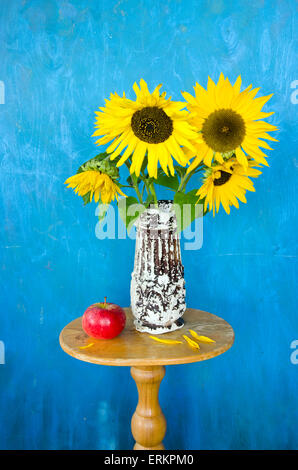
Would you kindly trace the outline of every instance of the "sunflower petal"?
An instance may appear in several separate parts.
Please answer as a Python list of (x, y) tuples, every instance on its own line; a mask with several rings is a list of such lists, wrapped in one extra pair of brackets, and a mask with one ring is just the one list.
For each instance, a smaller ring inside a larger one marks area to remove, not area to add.
[(210, 338), (206, 336), (198, 335), (195, 331), (190, 329), (189, 331), (194, 338), (198, 341), (205, 343), (211, 343), (216, 342)]
[(182, 344), (182, 341), (166, 339), (162, 339), (154, 336), (148, 336), (152, 339), (158, 342), (165, 344), (173, 345), (176, 344)]
[(183, 337), (188, 344), (191, 348), (199, 350), (200, 348), (199, 344), (189, 338), (188, 336), (184, 335), (183, 336)]

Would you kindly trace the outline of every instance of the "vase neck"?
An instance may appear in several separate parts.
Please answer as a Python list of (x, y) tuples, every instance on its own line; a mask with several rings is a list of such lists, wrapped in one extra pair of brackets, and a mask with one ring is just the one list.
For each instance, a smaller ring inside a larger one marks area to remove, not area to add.
[(155, 231), (172, 232), (176, 232), (177, 228), (177, 221), (175, 213), (173, 209), (173, 201), (166, 201), (158, 201), (158, 205), (152, 204), (143, 212), (137, 220), (136, 225), (137, 230), (144, 230), (152, 232), (152, 234), (156, 236)]

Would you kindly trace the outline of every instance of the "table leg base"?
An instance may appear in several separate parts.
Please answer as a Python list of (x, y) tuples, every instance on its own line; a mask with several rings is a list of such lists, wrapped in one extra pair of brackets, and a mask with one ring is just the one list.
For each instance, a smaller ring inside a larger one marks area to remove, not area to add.
[(164, 446), (163, 445), (163, 444), (158, 445), (154, 447), (144, 447), (137, 443), (136, 443), (133, 449), (134, 450), (165, 450)]
[(136, 450), (161, 450), (165, 448), (162, 443), (166, 430), (166, 421), (159, 404), (158, 398), (159, 386), (165, 374), (165, 366), (160, 366), (140, 367), (131, 367), (131, 374), (135, 381), (137, 386), (139, 398), (136, 410), (132, 418), (131, 425), (132, 433), (136, 441), (134, 448)]

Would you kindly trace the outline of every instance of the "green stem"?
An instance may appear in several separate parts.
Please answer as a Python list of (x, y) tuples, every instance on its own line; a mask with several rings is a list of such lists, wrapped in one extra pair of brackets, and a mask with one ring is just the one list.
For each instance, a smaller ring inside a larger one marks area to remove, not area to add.
[(150, 189), (154, 200), (155, 205), (156, 204), (158, 204), (157, 196), (155, 190), (153, 181), (149, 186)]
[(154, 185), (153, 181), (151, 182), (148, 181), (148, 176), (143, 172), (145, 171), (141, 171), (141, 177), (143, 182), (145, 186), (147, 191), (147, 196), (152, 195), (153, 199), (155, 204), (158, 204), (158, 201)]
[(142, 180), (144, 184), (144, 187), (146, 187), (147, 195), (149, 196), (151, 194), (147, 178), (143, 170), (142, 172), (141, 170)]
[(142, 196), (137, 183), (136, 177), (134, 174), (132, 175), (131, 176), (133, 183), (133, 185), (138, 197), (140, 203), (143, 204)]
[(145, 187), (147, 190), (147, 188), (144, 182), (142, 183), (144, 183), (143, 186), (141, 194), (141, 195), (143, 199)]
[[(134, 173), (130, 175), (132, 180), (133, 186), (135, 190), (140, 203), (143, 204), (142, 196), (139, 189), (137, 182), (137, 178), (135, 174)], [(129, 161), (126, 161), (125, 163), (128, 169), (130, 170), (130, 165)]]
[(185, 191), (186, 187), (187, 184), (194, 173), (195, 172), (192, 172), (188, 174), (186, 179), (185, 180), (183, 184), (183, 186), (182, 190)]
[(200, 165), (193, 170), (187, 175), (184, 175), (184, 176), (181, 180), (178, 190), (179, 191), (180, 189), (180, 191), (184, 192), (189, 181), (192, 176), (197, 173), (203, 170), (203, 165)]
[(183, 191), (182, 190), (182, 189), (184, 185), (185, 180), (187, 179), (188, 175), (185, 174), (181, 179), (179, 186), (177, 190), (177, 192)]

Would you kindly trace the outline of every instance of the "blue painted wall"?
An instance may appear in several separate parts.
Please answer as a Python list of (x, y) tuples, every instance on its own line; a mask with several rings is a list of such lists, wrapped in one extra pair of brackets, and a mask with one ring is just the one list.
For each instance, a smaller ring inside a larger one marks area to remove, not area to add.
[(67, 356), (59, 347), (58, 334), (65, 324), (81, 314), (87, 306), (107, 295), (109, 299), (124, 306), (129, 305), (129, 285), (134, 253), (134, 240), (98, 240), (95, 236), (95, 205), (84, 206), (62, 183), (82, 162), (99, 152), (92, 139), (94, 111), (111, 91), (130, 92), (133, 82), (143, 77), (152, 87), (162, 82), (170, 95), (180, 100), (180, 90), (191, 90), (196, 79), (206, 86), (208, 74), (216, 81), (221, 70), (233, 80), (241, 73), (245, 85), (261, 86), (262, 94), (276, 93), (270, 103), (276, 113), (270, 120), (280, 128), (269, 167), (256, 182), (256, 194), (248, 194), (248, 203), (229, 215), (207, 216), (204, 221), (204, 243), (201, 250), (183, 252), (189, 305), (210, 311), (223, 317), (233, 325), (236, 335), (234, 347), (222, 356), (200, 364), (169, 367), (160, 392), (160, 400), (169, 423), (164, 445), (170, 449), (297, 449), (297, 388), (298, 366), (291, 363), (291, 342), (298, 338), (296, 279), (297, 268), (296, 245), (297, 105), (292, 83), (297, 78), (297, 14), (295, 0), (271, 1), (182, 1), (1, 0), (0, 7), (0, 79), (5, 90), (5, 102), (0, 104), (1, 232), (0, 286), (1, 292), (0, 339), (5, 344), (5, 364), (0, 364), (0, 449), (129, 449), (134, 445), (130, 432), (130, 418), (135, 408), (137, 393), (127, 368), (113, 368), (81, 363)]

